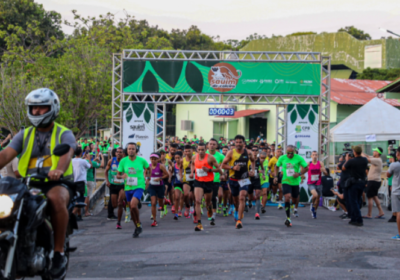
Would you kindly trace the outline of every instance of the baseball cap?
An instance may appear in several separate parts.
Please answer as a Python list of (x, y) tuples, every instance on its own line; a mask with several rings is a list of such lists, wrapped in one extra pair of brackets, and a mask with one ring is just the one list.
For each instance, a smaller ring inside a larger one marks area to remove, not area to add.
[(362, 152), (362, 148), (359, 146), (352, 146), (352, 148), (357, 154), (361, 154)]
[(379, 147), (376, 148), (372, 150), (377, 152), (381, 155), (383, 151), (383, 149)]

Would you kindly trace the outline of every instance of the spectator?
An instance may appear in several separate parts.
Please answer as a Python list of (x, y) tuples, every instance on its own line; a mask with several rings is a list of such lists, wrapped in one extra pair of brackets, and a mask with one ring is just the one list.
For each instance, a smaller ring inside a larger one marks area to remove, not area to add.
[(14, 159), (5, 166), (4, 167), (0, 172), (2, 178), (6, 177), (21, 178), (21, 177), (18, 171), (18, 163), (19, 161), (17, 157), (14, 158)]
[[(398, 213), (396, 214), (397, 220), (398, 234), (395, 236), (391, 238), (395, 240), (400, 240), (400, 162), (398, 161), (391, 164), (387, 173), (387, 177), (389, 178), (393, 176), (391, 197), (392, 211), (394, 213)], [(400, 146), (396, 151), (396, 157), (400, 159)]]
[[(388, 177), (388, 185), (389, 201), (388, 210), (391, 211), (392, 211), (391, 206), (391, 197), (392, 185), (393, 177)], [(390, 222), (396, 223), (397, 221), (396, 217), (397, 215), (397, 214), (392, 212), (392, 217), (387, 221)], [(395, 160), (392, 156), (387, 156), (388, 160), (388, 164), (389, 168), (392, 163), (396, 161)], [(390, 149), (389, 152), (390, 154)]]
[[(339, 193), (344, 195), (343, 196), (344, 208), (342, 206), (342, 208), (345, 212), (344, 214), (346, 214), (341, 216), (343, 220), (350, 220), (351, 218), (351, 214), (350, 199), (349, 191), (351, 190), (348, 188), (346, 188), (346, 182), (349, 177), (350, 179), (350, 173), (348, 170), (344, 170), (343, 167), (346, 161), (347, 157), (352, 158), (353, 158), (353, 154), (349, 153), (344, 154), (339, 160), (338, 169), (342, 170), (340, 176)], [(343, 201), (339, 201), (339, 203), (341, 202)]]
[(346, 162), (344, 163), (343, 170), (347, 170), (350, 171), (350, 177), (346, 183), (346, 188), (349, 188), (349, 208), (351, 208), (350, 225), (359, 226), (363, 226), (363, 219), (360, 210), (362, 206), (362, 195), (364, 190), (365, 184), (365, 179), (366, 171), (368, 167), (368, 160), (364, 157), (361, 156), (362, 150), (361, 146), (353, 146), (354, 159), (350, 159), (349, 154), (346, 155)]
[(363, 218), (368, 219), (372, 219), (372, 211), (373, 203), (374, 201), (379, 211), (379, 215), (374, 218), (379, 219), (384, 219), (384, 213), (378, 198), (378, 192), (381, 185), (381, 176), (382, 168), (383, 162), (382, 164), (381, 156), (383, 149), (379, 147), (373, 150), (373, 155), (372, 157), (365, 154), (362, 155), (367, 158), (371, 165), (368, 174), (368, 181), (367, 185), (366, 196), (368, 200), (368, 212), (366, 216), (363, 216)]
[[(92, 216), (92, 215), (89, 211), (89, 206), (90, 198), (96, 186), (95, 173), (95, 169), (100, 168), (98, 167), (104, 168), (104, 157), (99, 153), (97, 153), (97, 154), (93, 160), (90, 159), (90, 157), (89, 153), (86, 154), (89, 155), (89, 159), (85, 158), (91, 163), (92, 168), (90, 168), (87, 172), (87, 192), (85, 200), (86, 205), (85, 210), (85, 217)], [(101, 164), (100, 161), (100, 157), (101, 159)]]

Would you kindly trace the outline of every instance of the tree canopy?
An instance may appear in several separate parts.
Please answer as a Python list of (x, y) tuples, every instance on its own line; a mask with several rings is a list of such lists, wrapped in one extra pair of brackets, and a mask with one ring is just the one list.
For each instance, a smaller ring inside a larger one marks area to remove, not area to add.
[(341, 28), (337, 31), (340, 32), (346, 32), (353, 36), (355, 38), (359, 40), (370, 40), (373, 38), (367, 33), (366, 33), (363, 31), (354, 27), (355, 26), (346, 26), (345, 28)]
[(393, 81), (399, 78), (400, 76), (400, 69), (375, 69), (367, 68), (361, 73), (357, 74), (357, 79), (370, 80), (378, 80)]

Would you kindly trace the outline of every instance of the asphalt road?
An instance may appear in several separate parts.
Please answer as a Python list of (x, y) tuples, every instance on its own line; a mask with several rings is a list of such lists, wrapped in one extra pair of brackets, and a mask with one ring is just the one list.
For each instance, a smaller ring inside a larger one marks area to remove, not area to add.
[[(115, 222), (106, 220), (106, 211), (101, 209), (101, 212), (80, 222), (80, 230), (72, 238), (72, 246), (77, 246), (78, 250), (71, 256), (67, 279), (234, 279), (400, 279), (400, 242), (391, 240), (396, 233), (396, 224), (386, 222), (391, 214), (387, 211), (385, 220), (364, 220), (364, 227), (357, 228), (338, 218), (342, 212), (332, 212), (321, 207), (318, 212), (318, 219), (312, 220), (308, 207), (299, 209), (300, 218), (292, 218), (293, 228), (287, 228), (284, 224), (285, 215), (283, 210), (279, 210), (274, 207), (267, 207), (267, 213), (262, 215), (260, 221), (254, 220), (254, 208), (246, 215), (243, 221), (244, 229), (236, 230), (233, 217), (217, 217), (217, 226), (212, 226), (203, 218), (205, 231), (195, 233), (193, 221), (184, 217), (175, 222), (171, 213), (160, 221), (158, 228), (151, 228), (150, 209), (146, 204), (140, 212), (144, 230), (138, 239), (132, 239), (134, 223), (122, 224), (123, 230), (115, 230)], [(372, 214), (377, 214), (376, 207)]]

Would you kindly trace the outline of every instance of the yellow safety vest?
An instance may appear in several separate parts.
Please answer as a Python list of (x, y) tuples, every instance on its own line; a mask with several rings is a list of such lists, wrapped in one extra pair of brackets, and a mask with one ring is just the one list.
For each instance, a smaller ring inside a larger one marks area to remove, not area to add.
[[(23, 148), (19, 162), (18, 167), (19, 174), (23, 177), (29, 176), (32, 174), (37, 172), (37, 168), (34, 166), (32, 166), (31, 160), (31, 156), (35, 137), (36, 127), (29, 127), (24, 130), (23, 143)], [(52, 131), (50, 147), (50, 151), (53, 151), (56, 146), (61, 143), (61, 137), (64, 132), (70, 130), (65, 127), (57, 123), (54, 123), (53, 131)], [(51, 158), (51, 167), (49, 168), (44, 167), (40, 170), (45, 173), (51, 170), (54, 170), (58, 167), (59, 157), (52, 155), (49, 159)], [(64, 180), (73, 179), (73, 169), (71, 161), (68, 168), (64, 174)]]

